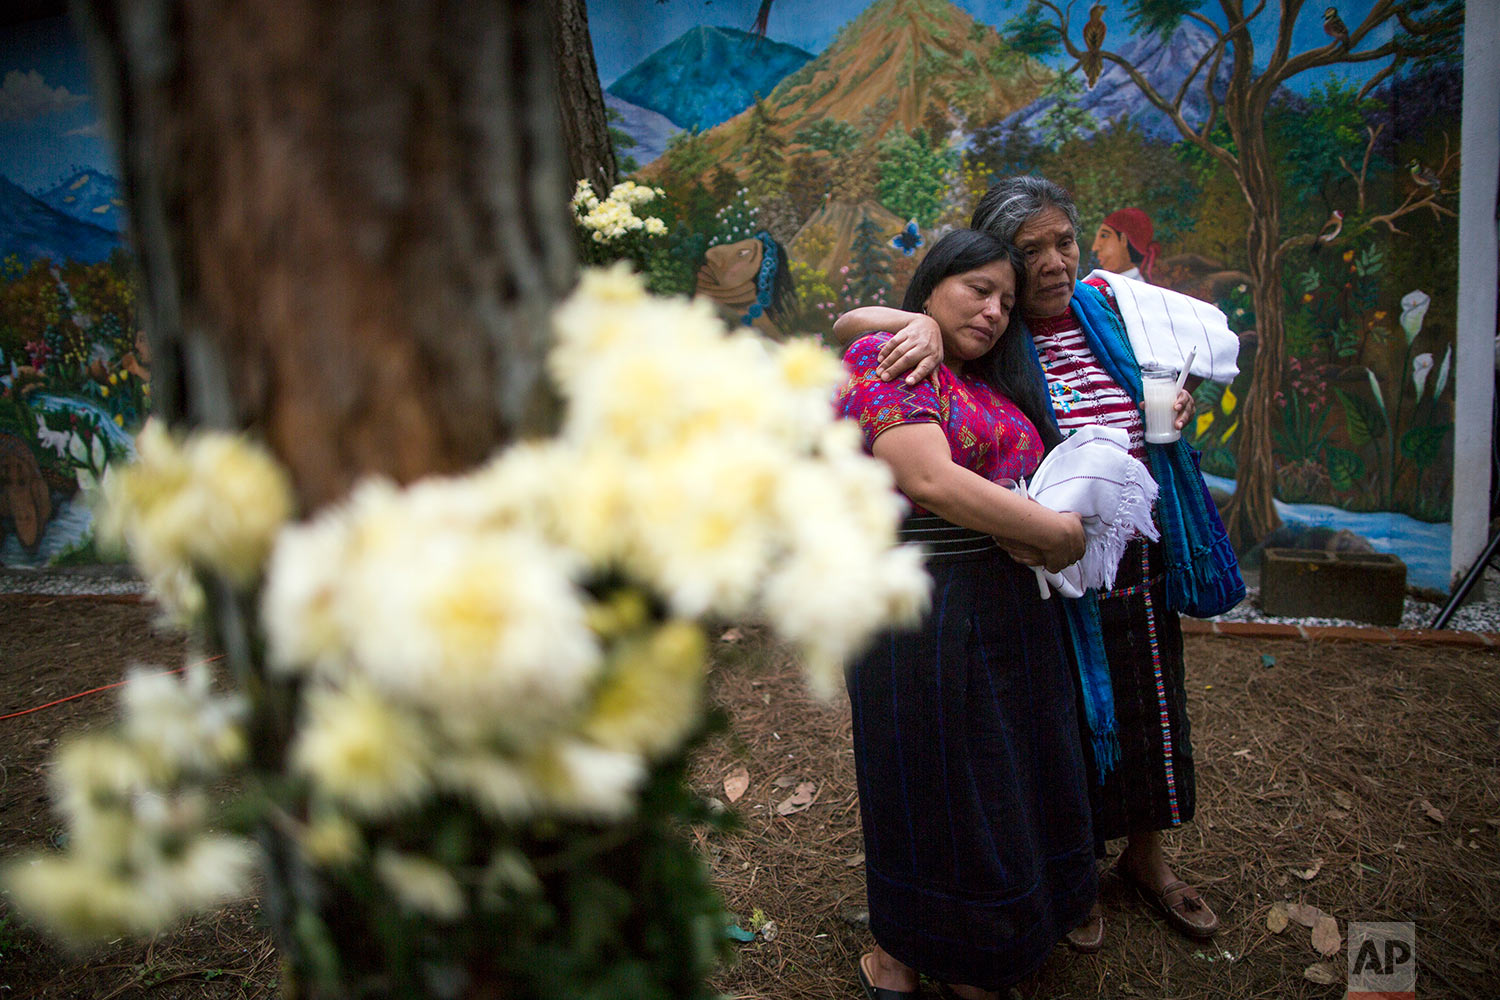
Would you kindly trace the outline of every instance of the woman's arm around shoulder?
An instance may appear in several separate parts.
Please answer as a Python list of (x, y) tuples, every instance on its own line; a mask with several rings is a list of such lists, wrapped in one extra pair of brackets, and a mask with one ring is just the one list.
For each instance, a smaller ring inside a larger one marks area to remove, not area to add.
[(868, 306), (854, 309), (837, 317), (833, 327), (833, 334), (840, 344), (846, 347), (862, 335), (877, 331), (896, 331), (882, 347), (877, 375), (887, 382), (908, 371), (905, 384), (913, 385), (932, 375), (943, 360), (941, 333), (936, 322), (925, 314), (878, 306)]

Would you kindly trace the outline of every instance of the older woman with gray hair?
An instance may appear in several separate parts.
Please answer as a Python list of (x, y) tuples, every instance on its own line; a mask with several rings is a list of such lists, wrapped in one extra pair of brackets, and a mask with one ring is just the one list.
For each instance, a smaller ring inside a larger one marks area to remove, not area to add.
[[(1244, 594), (1235, 556), (1197, 469), (1197, 456), (1185, 440), (1163, 445), (1144, 443), (1140, 367), (1116, 301), (1104, 279), (1076, 280), (1080, 256), (1077, 207), (1061, 187), (1041, 177), (1015, 176), (998, 181), (981, 199), (970, 224), (1020, 248), (1027, 271), (1019, 312), (1048, 388), (1054, 421), (1064, 437), (1094, 423), (1126, 430), (1133, 454), (1148, 465), (1161, 488), (1155, 516), (1163, 538), (1157, 544), (1138, 537), (1127, 548), (1111, 590), (1066, 602), (1072, 652), (1079, 668), (1083, 745), (1092, 770), (1091, 794), (1096, 851), (1103, 857), (1105, 840), (1129, 838), (1114, 868), (1181, 933), (1200, 939), (1215, 934), (1219, 920), (1196, 890), (1176, 876), (1163, 853), (1160, 832), (1191, 821), (1195, 807), (1195, 782), (1186, 706), (1182, 637), (1177, 611), (1203, 616), (1231, 608)], [(935, 369), (942, 356), (941, 338), (928, 316), (867, 306), (839, 317), (833, 332), (844, 342), (873, 329), (898, 330), (883, 347), (876, 374), (915, 385)], [(1104, 939), (1103, 915), (1097, 909), (1067, 937), (1077, 951), (1097, 951)], [(1176, 426), (1181, 429), (1193, 415), (1192, 395), (1184, 389), (1176, 400)]]

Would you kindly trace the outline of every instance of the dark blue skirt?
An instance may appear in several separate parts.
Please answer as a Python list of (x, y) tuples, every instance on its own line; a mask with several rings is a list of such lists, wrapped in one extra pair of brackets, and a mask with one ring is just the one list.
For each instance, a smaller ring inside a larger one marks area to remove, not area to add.
[(1082, 921), (1097, 894), (1089, 802), (1075, 706), (1076, 686), (1064, 649), (1065, 635), (1058, 600), (1040, 601), (1034, 573), (992, 545), (928, 560), (934, 583), (932, 611), (918, 630), (883, 635), (848, 673), (872, 934), (881, 947), (898, 960), (935, 980), (999, 990), (1031, 975), (1067, 931)]

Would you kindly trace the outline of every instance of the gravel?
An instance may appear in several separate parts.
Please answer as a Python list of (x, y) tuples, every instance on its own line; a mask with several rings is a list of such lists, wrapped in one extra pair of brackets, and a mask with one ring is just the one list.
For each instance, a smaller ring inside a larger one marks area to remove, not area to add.
[[(1344, 619), (1310, 617), (1304, 618), (1269, 616), (1260, 611), (1259, 588), (1247, 586), (1247, 597), (1237, 607), (1213, 620), (1223, 622), (1256, 622), (1316, 626), (1340, 626), (1371, 627), (1371, 623)], [(1500, 632), (1500, 587), (1491, 582), (1488, 586), (1490, 599), (1469, 601), (1458, 609), (1445, 627), (1450, 630), (1482, 632)], [(1426, 629), (1431, 627), (1442, 606), (1408, 595), (1399, 627), (1403, 629)]]

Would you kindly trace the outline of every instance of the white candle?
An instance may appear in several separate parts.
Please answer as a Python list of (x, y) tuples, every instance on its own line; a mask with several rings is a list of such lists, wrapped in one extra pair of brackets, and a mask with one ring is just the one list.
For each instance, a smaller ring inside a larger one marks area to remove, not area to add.
[(1174, 407), (1178, 392), (1176, 370), (1160, 366), (1143, 365), (1141, 370), (1144, 394), (1145, 420), (1145, 440), (1150, 443), (1170, 443), (1179, 439), (1180, 433), (1175, 424), (1176, 413)]

